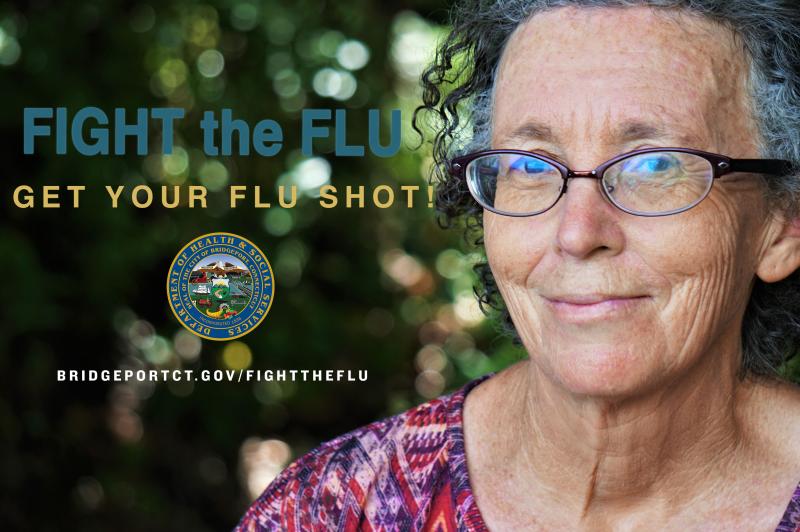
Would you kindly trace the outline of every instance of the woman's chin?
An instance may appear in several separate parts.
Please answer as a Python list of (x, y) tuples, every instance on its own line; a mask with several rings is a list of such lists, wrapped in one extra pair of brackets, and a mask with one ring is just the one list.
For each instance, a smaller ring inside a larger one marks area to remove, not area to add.
[(554, 380), (561, 383), (564, 388), (573, 394), (603, 397), (621, 397), (642, 393), (650, 385), (664, 378), (664, 366), (652, 358), (652, 350), (643, 348), (637, 349), (632, 346), (624, 350), (617, 346), (611, 347), (593, 346), (567, 351), (560, 351), (548, 364), (552, 370)]

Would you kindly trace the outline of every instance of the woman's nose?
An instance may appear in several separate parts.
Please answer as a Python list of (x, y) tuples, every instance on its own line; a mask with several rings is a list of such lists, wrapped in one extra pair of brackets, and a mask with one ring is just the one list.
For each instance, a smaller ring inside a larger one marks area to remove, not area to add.
[(621, 217), (627, 215), (609, 203), (602, 194), (599, 182), (596, 178), (574, 177), (569, 179), (567, 190), (558, 206), (558, 227), (555, 244), (560, 252), (579, 259), (587, 259), (599, 254), (615, 255), (621, 252), (625, 243), (625, 235), (620, 225)]

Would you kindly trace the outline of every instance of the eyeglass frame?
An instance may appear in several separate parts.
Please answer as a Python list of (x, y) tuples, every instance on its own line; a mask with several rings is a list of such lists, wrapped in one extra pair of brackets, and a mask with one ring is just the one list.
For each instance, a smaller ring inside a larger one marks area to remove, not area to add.
[[(597, 179), (604, 197), (615, 207), (631, 215), (647, 217), (657, 217), (673, 215), (686, 211), (696, 206), (709, 196), (714, 181), (728, 174), (737, 172), (761, 174), (767, 176), (784, 177), (794, 172), (791, 161), (779, 159), (737, 159), (718, 154), (687, 148), (665, 147), (654, 147), (635, 150), (621, 154), (601, 164), (591, 171), (575, 171), (556, 160), (536, 152), (514, 149), (496, 149), (480, 151), (453, 158), (447, 170), (453, 176), (465, 180), (472, 196), (481, 206), (494, 213), (505, 216), (518, 217), (527, 217), (539, 215), (553, 208), (567, 192), (569, 178), (588, 178)], [(601, 183), (607, 169), (620, 161), (643, 154), (657, 152), (676, 152), (699, 156), (711, 164), (713, 176), (708, 188), (700, 198), (688, 206), (660, 213), (644, 213), (626, 208), (614, 201)], [(473, 191), (466, 173), (469, 163), (481, 157), (502, 154), (530, 156), (549, 164), (559, 170), (563, 181), (559, 195), (548, 208), (532, 213), (514, 213), (490, 207)]]

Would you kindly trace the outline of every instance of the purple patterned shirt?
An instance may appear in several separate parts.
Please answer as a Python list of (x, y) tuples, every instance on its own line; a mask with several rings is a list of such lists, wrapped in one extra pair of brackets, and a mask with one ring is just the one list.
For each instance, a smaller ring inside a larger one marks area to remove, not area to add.
[[(236, 531), (281, 530), (292, 532), (323, 531), (397, 531), (488, 532), (471, 491), (465, 456), (461, 409), (467, 393), (491, 374), (472, 381), (456, 392), (422, 404), (398, 415), (369, 424), (322, 444), (288, 466), (250, 507), (237, 526)], [(800, 485), (798, 485), (775, 532), (800, 532)]]

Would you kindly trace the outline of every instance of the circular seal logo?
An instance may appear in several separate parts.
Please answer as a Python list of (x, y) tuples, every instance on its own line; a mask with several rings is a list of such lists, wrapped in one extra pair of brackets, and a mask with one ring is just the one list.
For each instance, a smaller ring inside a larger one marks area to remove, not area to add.
[(171, 264), (167, 279), (167, 296), (171, 309), (183, 326), (200, 337), (212, 340), (228, 340), (240, 337), (250, 332), (258, 326), (270, 310), (274, 294), (273, 273), (267, 257), (255, 244), (240, 236), (230, 233), (216, 232), (197, 237), (180, 250)]

